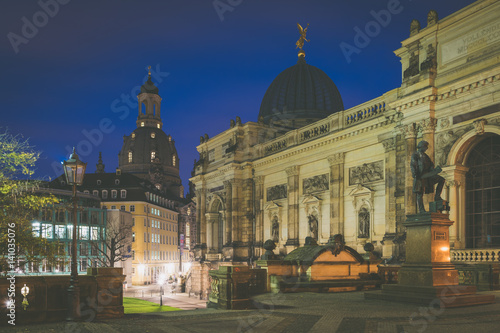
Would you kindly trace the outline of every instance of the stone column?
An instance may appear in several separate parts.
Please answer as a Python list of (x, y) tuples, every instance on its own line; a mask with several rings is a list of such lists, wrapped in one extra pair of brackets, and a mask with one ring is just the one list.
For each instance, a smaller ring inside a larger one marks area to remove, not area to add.
[(444, 176), (446, 180), (446, 186), (448, 190), (447, 197), (450, 206), (450, 210), (449, 214), (450, 218), (454, 223), (450, 228), (450, 243), (452, 243), (454, 249), (465, 249), (465, 205), (466, 207), (465, 198), (465, 175), (469, 168), (459, 165), (452, 166), (443, 168)]
[(227, 180), (223, 182), (226, 193), (226, 201), (225, 232), (225, 236), (226, 244), (223, 245), (230, 244), (232, 241), (232, 186), (231, 181)]
[[(254, 178), (255, 186), (255, 202), (253, 203), (255, 206), (256, 235), (255, 237), (256, 243), (256, 248), (261, 249), (265, 240), (264, 239), (264, 219), (262, 207), (262, 204), (264, 196), (264, 176), (258, 176)], [(258, 255), (262, 255), (264, 253), (261, 251), (262, 253), (259, 252)]]
[(206, 244), (207, 241), (206, 236), (206, 215), (205, 217), (206, 209), (206, 195), (205, 191), (201, 190), (200, 190), (198, 191), (197, 192), (197, 198), (199, 198), (197, 204), (197, 220), (198, 218), (197, 228), (199, 243), (201, 245)]
[(231, 183), (232, 186), (231, 193), (231, 239), (233, 243), (236, 242), (241, 241), (239, 234), (239, 227), (238, 222), (239, 224), (238, 215), (238, 186), (240, 183), (240, 181), (232, 178)]
[(345, 153), (341, 152), (328, 157), (328, 161), (330, 165), (330, 236), (337, 234), (344, 234), (344, 167)]
[(385, 152), (385, 222), (386, 220), (385, 230), (386, 234), (392, 234), (396, 232), (396, 199), (395, 195), (396, 187), (396, 138), (390, 138), (383, 141), (382, 142)]
[(288, 253), (297, 247), (299, 243), (299, 186), (299, 166), (293, 166), (285, 169), (288, 177), (288, 209), (287, 213), (288, 229), (288, 239), (286, 244)]
[(410, 166), (411, 162), (411, 156), (416, 150), (416, 142), (417, 130), (414, 122), (411, 124), (401, 126), (401, 131), (405, 138), (406, 142), (406, 152), (405, 175), (405, 214), (407, 215), (416, 214), (416, 196), (413, 192), (413, 179)]

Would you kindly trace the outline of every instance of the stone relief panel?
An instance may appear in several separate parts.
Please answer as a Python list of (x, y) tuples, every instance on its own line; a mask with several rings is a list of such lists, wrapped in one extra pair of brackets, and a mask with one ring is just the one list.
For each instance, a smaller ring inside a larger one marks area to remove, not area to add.
[(303, 182), (303, 194), (308, 194), (316, 192), (325, 191), (329, 189), (329, 175), (327, 174), (322, 174), (324, 175), (320, 175), (304, 179)]
[(377, 161), (370, 163), (366, 163), (360, 166), (353, 167), (349, 169), (349, 185), (364, 184), (384, 179), (383, 161)]
[(280, 199), (287, 198), (287, 187), (286, 183), (281, 185), (277, 185), (272, 187), (267, 188), (267, 201), (271, 201)]
[(436, 139), (435, 156), (436, 165), (446, 165), (449, 151), (450, 151), (454, 143), (463, 135), (467, 132), (473, 129), (473, 126), (466, 126), (468, 127), (463, 127), (456, 129), (445, 131), (438, 134)]

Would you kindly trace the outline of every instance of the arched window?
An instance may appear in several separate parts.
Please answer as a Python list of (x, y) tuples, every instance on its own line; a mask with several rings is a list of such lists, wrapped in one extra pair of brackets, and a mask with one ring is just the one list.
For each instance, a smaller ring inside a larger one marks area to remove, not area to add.
[(131, 163), (132, 163), (133, 159), (133, 155), (132, 151), (129, 151), (128, 154), (128, 162)]
[(369, 210), (365, 207), (362, 207), (359, 212), (358, 215), (358, 238), (369, 238), (370, 234), (370, 214)]
[(466, 165), (469, 169), (466, 175), (466, 196), (465, 200), (466, 206), (466, 248), (481, 248), (496, 247), (500, 246), (500, 136), (491, 136), (478, 143), (471, 151), (467, 159)]

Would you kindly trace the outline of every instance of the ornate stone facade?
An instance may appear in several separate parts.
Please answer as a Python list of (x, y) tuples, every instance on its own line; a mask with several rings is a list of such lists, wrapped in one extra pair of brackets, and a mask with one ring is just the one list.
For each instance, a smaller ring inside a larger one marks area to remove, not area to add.
[[(206, 260), (210, 221), (216, 217), (223, 226), (217, 235), (224, 238), (224, 248), (232, 248), (232, 256), (225, 258), (224, 262), (246, 263), (264, 254), (263, 243), (272, 238), (277, 246), (274, 253), (284, 255), (304, 244), (306, 237), (313, 237), (320, 244), (326, 244), (333, 235), (342, 234), (347, 244), (362, 253), (367, 242), (385, 258), (404, 256), (404, 221), (407, 214), (415, 213), (415, 196), (412, 190), (413, 180), (409, 166), (411, 156), (420, 140), (427, 140), (432, 148), (427, 153), (443, 170), (442, 174), (448, 182), (444, 194), (451, 206), (450, 217), (456, 223), (450, 230), (450, 244), (456, 248), (465, 248), (466, 218), (465, 191), (470, 151), (484, 140), (500, 135), (500, 105), (495, 97), (500, 94), (500, 65), (497, 60), (500, 53), (500, 38), (491, 35), (487, 43), (472, 47), (461, 36), (475, 36), (474, 32), (490, 26), (498, 21), (494, 13), (500, 12), (500, 1), (482, 0), (440, 21), (436, 12), (429, 12), (427, 27), (421, 29), (418, 22), (412, 22), (411, 37), (394, 53), (401, 58), (403, 78), (400, 86), (374, 99), (288, 131), (267, 121), (249, 122), (230, 128), (197, 147), (201, 157), (192, 180), (197, 189), (199, 246), (197, 261)], [(223, 145), (237, 136), (237, 144), (230, 156), (222, 154)], [(221, 187), (227, 180), (232, 184), (225, 186), (225, 197), (216, 200), (210, 189)], [(209, 163), (203, 158), (212, 151), (215, 159)]]

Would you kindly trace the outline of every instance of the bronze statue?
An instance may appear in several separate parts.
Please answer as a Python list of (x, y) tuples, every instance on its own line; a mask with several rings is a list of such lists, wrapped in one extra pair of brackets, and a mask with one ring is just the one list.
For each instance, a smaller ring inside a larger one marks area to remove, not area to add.
[(413, 186), (413, 192), (416, 193), (417, 199), (418, 212), (421, 213), (425, 212), (423, 201), (423, 194), (434, 193), (434, 184), (438, 184), (435, 192), (434, 201), (444, 201), (441, 197), (441, 193), (445, 182), (444, 178), (437, 174), (443, 170), (439, 166), (435, 168), (433, 162), (425, 152), (428, 149), (429, 143), (425, 141), (420, 141), (417, 146), (417, 151), (412, 154), (410, 164), (412, 175), (414, 179)]
[(298, 22), (297, 25), (299, 32), (302, 35), (296, 43), (296, 48), (300, 48), (300, 50), (301, 52), (304, 45), (304, 41), (309, 42), (306, 38), (307, 31), (309, 24), (307, 25), (305, 29), (303, 29), (301, 25)]

